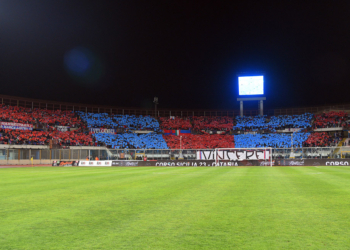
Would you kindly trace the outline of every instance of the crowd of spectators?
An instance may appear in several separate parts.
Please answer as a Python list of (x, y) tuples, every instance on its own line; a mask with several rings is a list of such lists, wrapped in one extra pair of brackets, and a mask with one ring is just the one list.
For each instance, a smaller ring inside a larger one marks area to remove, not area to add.
[(195, 131), (196, 130), (211, 130), (228, 131), (232, 130), (233, 126), (233, 119), (232, 117), (224, 116), (214, 116), (210, 117), (200, 116), (195, 116), (192, 118)]
[(283, 130), (287, 128), (308, 128), (312, 126), (312, 124), (313, 114), (309, 113), (304, 113), (306, 114), (298, 115), (289, 115), (271, 116), (267, 123), (267, 126), (274, 128), (276, 130)]
[(251, 131), (268, 130), (271, 132), (275, 132), (277, 130), (283, 130), (289, 128), (308, 128), (312, 126), (313, 114), (306, 113), (301, 115), (289, 115), (271, 116), (269, 119), (266, 115), (262, 116), (250, 116), (236, 117), (236, 125), (232, 127), (235, 130)]
[(348, 115), (346, 112), (342, 111), (337, 112), (333, 111), (330, 112), (321, 114), (319, 114), (315, 116), (315, 120), (313, 124), (314, 128), (326, 128), (339, 127), (343, 127), (347, 125), (346, 121), (348, 120)]
[[(241, 134), (234, 137), (230, 135), (209, 134), (205, 132), (199, 135), (187, 134), (182, 136), (181, 145), (182, 149), (231, 148), (253, 148), (262, 147), (285, 148), (291, 147), (291, 134), (277, 133), (270, 133), (290, 128), (327, 128), (347, 126), (348, 114), (342, 111), (338, 112), (333, 111), (317, 115), (307, 113), (300, 115), (293, 115), (242, 117), (215, 116), (211, 117), (195, 116), (189, 118), (175, 117), (159, 118), (160, 124), (155, 118), (148, 116), (120, 115), (110, 115), (106, 113), (90, 113), (40, 109), (33, 109), (14, 106), (0, 105), (0, 121), (35, 125), (33, 130), (20, 130), (0, 129), (0, 143), (7, 144), (48, 145), (51, 140), (62, 146), (68, 146), (83, 145), (87, 146), (106, 145), (113, 148), (166, 149), (178, 149), (180, 145), (180, 137), (172, 135), (163, 136), (159, 133), (161, 129), (180, 130), (194, 130), (196, 134), (201, 131), (229, 131), (233, 129), (241, 131), (252, 131), (256, 134)], [(333, 136), (326, 132), (314, 133), (297, 132), (293, 134), (293, 147), (319, 147), (336, 146), (342, 138), (337, 133)], [(113, 128), (125, 132), (121, 134), (93, 133), (82, 133), (87, 128)], [(67, 126), (78, 130), (63, 132), (59, 131), (53, 126)], [(130, 133), (130, 130), (150, 130), (155, 132), (145, 134), (138, 134)], [(36, 131), (41, 124), (42, 131)], [(271, 132), (261, 134), (258, 132)]]
[(256, 131), (269, 128), (268, 127), (266, 121), (267, 116), (242, 116), (244, 117), (237, 116), (235, 120), (236, 124), (233, 127), (234, 130), (241, 130), (248, 131), (246, 130), (252, 131)]
[(292, 148), (292, 137), (293, 139), (293, 148), (302, 147), (303, 143), (308, 137), (310, 133), (304, 133), (300, 132), (291, 134), (280, 133), (260, 134), (251, 134), (235, 135), (235, 142), (236, 148), (257, 148), (262, 147), (283, 148)]
[(160, 125), (162, 129), (173, 130), (188, 130), (192, 128), (192, 125), (190, 121), (190, 118), (185, 118), (177, 117), (177, 116), (172, 118), (166, 117), (159, 117)]
[(77, 112), (82, 120), (86, 123), (88, 127), (97, 128), (122, 128), (128, 130), (145, 130), (160, 131), (159, 122), (152, 117), (148, 116), (122, 115), (110, 115), (106, 113), (91, 113)]
[[(181, 149), (206, 149), (211, 148), (209, 149), (218, 148), (234, 148), (235, 146), (234, 140), (234, 136), (228, 135), (219, 135), (221, 134), (209, 135), (208, 134), (198, 135), (189, 134), (181, 136)], [(180, 136), (169, 135), (167, 136), (163, 136), (167, 144), (170, 149), (180, 149)]]
[(151, 133), (143, 134), (129, 133), (117, 134), (101, 133), (95, 134), (96, 141), (101, 142), (107, 146), (118, 149), (168, 149), (167, 145), (161, 134), (156, 133), (152, 132)]
[(341, 134), (336, 133), (335, 132), (333, 137), (330, 133), (331, 132), (315, 132), (310, 134), (306, 141), (303, 142), (303, 147), (330, 147), (337, 146), (338, 144), (341, 140)]
[(8, 106), (0, 105), (0, 121), (5, 122), (10, 122), (26, 124), (41, 125), (46, 124), (44, 125), (54, 126), (56, 125), (61, 126), (76, 127), (80, 126), (81, 121), (74, 112), (68, 111), (55, 110), (55, 111), (43, 109), (33, 109), (21, 107), (13, 106)]
[(48, 131), (42, 131), (20, 130), (0, 129), (0, 144), (31, 145), (49, 145), (51, 139), (57, 144), (61, 146), (90, 146), (94, 145), (93, 140), (91, 134), (87, 134), (75, 131), (69, 131), (63, 132), (56, 130), (51, 129)]

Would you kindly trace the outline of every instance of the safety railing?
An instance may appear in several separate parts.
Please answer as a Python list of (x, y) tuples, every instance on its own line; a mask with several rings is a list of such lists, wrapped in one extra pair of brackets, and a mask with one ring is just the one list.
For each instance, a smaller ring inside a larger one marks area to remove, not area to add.
[[(86, 149), (13, 149), (0, 149), (0, 162), (2, 163), (17, 163), (15, 162), (26, 164), (33, 160), (36, 164), (45, 163), (49, 163), (54, 160), (60, 161), (79, 160), (144, 160), (146, 156), (147, 160), (176, 160), (180, 159), (187, 160), (197, 160), (199, 156), (210, 157), (216, 151), (213, 149), (108, 149), (106, 148)], [(272, 149), (272, 159), (325, 159), (350, 158), (350, 147), (311, 147), (307, 148), (284, 148)], [(200, 154), (201, 151), (205, 151), (205, 154)]]
[[(234, 110), (199, 110), (163, 109), (161, 108), (156, 111), (152, 108), (146, 109), (127, 107), (100, 106), (88, 104), (71, 103), (27, 98), (4, 95), (0, 95), (0, 103), (6, 105), (17, 106), (29, 108), (38, 108), (52, 110), (82, 111), (83, 112), (102, 113), (119, 114), (160, 116), (164, 117), (169, 116), (179, 116), (183, 117), (194, 116), (227, 116), (234, 117), (240, 114), (238, 107)], [(319, 113), (328, 110), (350, 110), (350, 104), (336, 104), (334, 105), (328, 105), (309, 107), (287, 108), (277, 108), (264, 110), (265, 115), (290, 115), (308, 113)], [(259, 114), (259, 109), (254, 109), (252, 110), (244, 109), (244, 116), (254, 116)]]

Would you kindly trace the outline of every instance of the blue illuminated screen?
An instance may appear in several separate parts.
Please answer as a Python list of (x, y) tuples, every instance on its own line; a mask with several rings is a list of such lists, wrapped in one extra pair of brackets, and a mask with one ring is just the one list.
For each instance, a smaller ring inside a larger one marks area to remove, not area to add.
[(263, 95), (264, 93), (264, 77), (262, 76), (241, 76), (243, 77), (238, 77), (239, 91), (239, 95)]

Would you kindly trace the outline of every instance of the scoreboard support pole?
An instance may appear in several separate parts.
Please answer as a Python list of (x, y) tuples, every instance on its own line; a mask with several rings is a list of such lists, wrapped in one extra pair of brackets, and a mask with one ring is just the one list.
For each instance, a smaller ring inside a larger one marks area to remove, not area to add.
[(260, 116), (263, 116), (263, 100), (260, 100), (259, 103)]
[(255, 98), (237, 98), (237, 101), (241, 102), (240, 103), (240, 115), (242, 118), (244, 114), (243, 109), (243, 102), (246, 101), (258, 101), (259, 107), (259, 112), (260, 116), (263, 116), (263, 101), (266, 100), (266, 97), (257, 97)]

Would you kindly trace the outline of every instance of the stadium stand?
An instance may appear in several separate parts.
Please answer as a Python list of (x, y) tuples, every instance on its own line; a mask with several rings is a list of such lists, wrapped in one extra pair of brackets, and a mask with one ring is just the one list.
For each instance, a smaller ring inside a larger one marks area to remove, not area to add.
[(160, 127), (163, 129), (172, 130), (179, 130), (183, 129), (184, 130), (188, 130), (192, 128), (192, 125), (190, 121), (190, 118), (186, 118), (176, 117), (172, 118), (166, 117), (160, 117), (159, 119), (160, 123)]
[(96, 140), (103, 143), (105, 145), (112, 148), (122, 149), (126, 148), (137, 149), (168, 149), (167, 145), (161, 134), (158, 134), (153, 132), (146, 134), (139, 134), (129, 133), (117, 134), (99, 133), (95, 135)]
[(19, 107), (15, 106), (8, 106), (0, 105), (0, 120), (4, 122), (11, 122), (27, 124), (40, 125), (46, 125), (53, 126), (57, 125), (62, 126), (76, 127), (80, 126), (81, 121), (74, 112), (57, 110), (54, 111), (42, 109), (36, 109), (32, 110), (28, 108)]
[(324, 147), (337, 146), (341, 139), (338, 135), (339, 134), (335, 133), (335, 137), (332, 137), (329, 132), (315, 132), (310, 134), (306, 141), (303, 142), (303, 147)]
[(257, 131), (263, 129), (267, 129), (268, 127), (266, 123), (266, 116), (255, 116), (253, 117), (249, 116), (245, 116), (241, 117), (239, 116), (235, 118), (236, 124), (233, 128), (235, 130), (242, 130)]
[(232, 130), (233, 124), (233, 119), (232, 117), (222, 116), (207, 117), (201, 116), (195, 116), (191, 119), (193, 120), (194, 128), (196, 130), (216, 130), (227, 131)]
[[(291, 134), (279, 133), (271, 133), (269, 134), (251, 134), (235, 135), (235, 144), (237, 148), (255, 148), (262, 147), (283, 148), (292, 148), (291, 141)], [(301, 147), (303, 142), (309, 137), (309, 133), (305, 133), (299, 132), (301, 133), (294, 133), (293, 138), (293, 147)]]
[(271, 116), (268, 123), (267, 122), (267, 126), (274, 128), (276, 130), (283, 130), (287, 128), (308, 128), (312, 126), (312, 124), (313, 114), (307, 113), (300, 115), (289, 115)]
[(320, 114), (315, 116), (315, 120), (313, 125), (315, 129), (316, 128), (326, 128), (339, 127), (343, 127), (347, 125), (346, 122), (348, 119), (348, 115), (346, 112), (342, 111), (338, 112), (332, 111), (331, 112)]
[[(203, 134), (205, 135), (198, 135), (188, 134), (188, 135), (182, 135), (181, 146), (182, 149), (204, 149), (211, 148), (209, 149), (218, 148), (234, 148), (235, 146), (234, 140), (234, 136), (228, 135), (221, 135), (217, 134), (211, 135)], [(168, 145), (170, 149), (180, 149), (180, 136), (169, 135), (167, 136), (163, 136)]]
[(77, 112), (82, 120), (86, 123), (88, 127), (97, 128), (121, 128), (133, 130), (150, 130), (159, 132), (160, 130), (159, 124), (157, 120), (152, 117), (148, 116), (144, 116), (124, 115), (110, 115), (106, 113), (91, 113)]
[(31, 145), (48, 145), (51, 139), (56, 140), (58, 145), (63, 146), (93, 146), (93, 139), (91, 134), (87, 134), (81, 133), (74, 131), (69, 131), (63, 132), (55, 130), (50, 129), (49, 131), (42, 131), (20, 130), (0, 129), (0, 144)]
[[(154, 117), (146, 116), (124, 115), (110, 115), (106, 113), (91, 113), (41, 109), (37, 108), (33, 109), (23, 107), (0, 105), (0, 121), (34, 125), (33, 130), (0, 129), (0, 144), (48, 145), (51, 140), (55, 140), (59, 146), (93, 145), (97, 146), (106, 145), (113, 148), (168, 149), (176, 149), (180, 147), (180, 137), (172, 135), (166, 136), (160, 135), (161, 129), (180, 130), (188, 130), (192, 129), (198, 133), (205, 133), (196, 135), (188, 134), (182, 136), (182, 149), (226, 148), (239, 147), (243, 148), (256, 147), (267, 147), (282, 148), (291, 147), (291, 134), (276, 133), (254, 134), (240, 134), (235, 136), (215, 134), (215, 131), (229, 131), (233, 129), (237, 131), (273, 132), (290, 128), (299, 128), (303, 129), (320, 128), (347, 127), (348, 115), (345, 111), (333, 111), (314, 116), (313, 114), (307, 113), (299, 115), (293, 115), (242, 117), (215, 116), (209, 117), (202, 116), (165, 118), (159, 117), (160, 124)], [(336, 146), (341, 140), (341, 135), (337, 134), (333, 136), (328, 132), (314, 133), (296, 132), (294, 136), (293, 147), (321, 147)], [(123, 134), (88, 133), (87, 128), (118, 128)], [(147, 134), (124, 133), (129, 130), (149, 130), (155, 132)], [(60, 132), (54, 126), (65, 126), (77, 129), (75, 131)], [(214, 131), (213, 136), (202, 131)]]
[(236, 117), (236, 125), (232, 128), (235, 130), (254, 131), (265, 130), (269, 130), (273, 132), (277, 130), (283, 130), (287, 128), (308, 128), (312, 126), (313, 114), (306, 113), (301, 115), (288, 115), (272, 116), (269, 118), (266, 116), (261, 116), (249, 117), (245, 116), (241, 117)]

